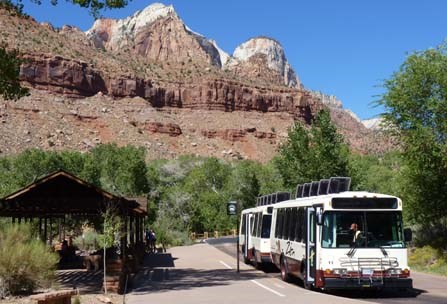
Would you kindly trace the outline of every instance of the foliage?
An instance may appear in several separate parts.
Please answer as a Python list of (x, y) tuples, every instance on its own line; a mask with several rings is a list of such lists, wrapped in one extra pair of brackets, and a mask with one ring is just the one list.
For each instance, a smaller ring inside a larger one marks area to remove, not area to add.
[(437, 222), (447, 207), (447, 77), (447, 45), (443, 44), (437, 48), (411, 54), (396, 73), (388, 80), (384, 84), (386, 91), (379, 102), (386, 110), (384, 117), (388, 123), (395, 127), (390, 129), (400, 136), (403, 146), (403, 154), (407, 168), (404, 172), (406, 181), (402, 192), (410, 212), (410, 218), (417, 223)]
[(0, 9), (4, 9), (10, 13), (11, 15), (16, 16), (27, 18), (29, 16), (25, 14), (23, 12), (23, 5), (19, 0), (17, 3), (13, 3), (13, 1), (11, 0), (0, 0)]
[(145, 154), (143, 150), (138, 148), (129, 146), (123, 147), (118, 147), (115, 145), (100, 145), (88, 153), (83, 154), (74, 151), (52, 152), (48, 152), (37, 149), (33, 149), (27, 150), (13, 157), (8, 157), (0, 158), (0, 196), (4, 196), (13, 192), (56, 170), (63, 169), (99, 187), (119, 195), (134, 196), (147, 194), (149, 190), (149, 184), (146, 176), (147, 172), (145, 161)]
[(77, 237), (73, 240), (74, 245), (78, 248), (82, 250), (91, 251), (96, 251), (99, 247), (98, 239), (99, 237), (98, 233), (94, 230), (92, 229), (88, 229), (83, 232), (83, 234)]
[(98, 235), (98, 239), (100, 247), (106, 248), (110, 248), (115, 245), (119, 244), (121, 237), (121, 229), (123, 224), (120, 218), (117, 213), (117, 208), (111, 205), (105, 211), (100, 214), (103, 220), (103, 229), (102, 234)]
[(311, 126), (310, 130), (307, 129), (298, 122), (288, 132), (288, 141), (280, 149), (279, 154), (275, 157), (274, 162), (284, 181), (284, 185), (289, 189), (294, 189), (297, 184), (334, 176), (347, 176), (348, 172), (348, 149), (343, 139), (342, 135), (338, 134), (335, 125), (332, 124), (328, 110), (323, 110), (317, 114)]
[(143, 148), (138, 148), (131, 146), (118, 147), (115, 143), (96, 146), (91, 152), (92, 161), (98, 171), (100, 178), (100, 183), (101, 187), (107, 190), (118, 194), (135, 196), (147, 193), (150, 189), (146, 178), (147, 170), (145, 160), (145, 152)]
[(409, 263), (410, 267), (415, 270), (433, 273), (444, 275), (447, 275), (447, 258), (446, 254), (439, 250), (429, 246), (425, 246), (421, 248), (414, 248), (410, 251), (409, 258)]
[(54, 274), (55, 267), (59, 260), (57, 255), (50, 252), (48, 247), (40, 241), (32, 238), (31, 227), (27, 225), (8, 225), (0, 226), (0, 283), (4, 284), (0, 289), (6, 290), (12, 294), (24, 293), (30, 293), (38, 287), (45, 287), (50, 284)]
[[(20, 66), (23, 62), (23, 59), (20, 59), (18, 50), (8, 50), (6, 45), (0, 45), (0, 93), (4, 99), (9, 100), (16, 100), (28, 94), (28, 89), (20, 86), (19, 76)], [(0, 7), (4, 5), (0, 2)]]
[(403, 181), (402, 171), (405, 170), (401, 154), (398, 152), (391, 152), (381, 156), (352, 154), (349, 159), (350, 175), (352, 179), (351, 189), (355, 191), (367, 191), (377, 193), (381, 193), (398, 196), (401, 196)]

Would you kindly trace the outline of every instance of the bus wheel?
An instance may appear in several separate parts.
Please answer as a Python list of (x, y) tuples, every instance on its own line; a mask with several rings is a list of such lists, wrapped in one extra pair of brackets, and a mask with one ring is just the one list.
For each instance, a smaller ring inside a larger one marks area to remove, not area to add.
[(250, 260), (245, 254), (245, 245), (243, 245), (242, 248), (243, 262), (248, 265), (249, 263), (250, 265)]
[(262, 263), (258, 262), (256, 255), (256, 251), (257, 250), (253, 249), (253, 265), (255, 268), (256, 269), (260, 270), (262, 267)]
[(290, 276), (288, 272), (286, 262), (284, 257), (281, 257), (280, 264), (281, 276), (282, 280), (286, 282), (290, 282)]
[(306, 267), (303, 272), (303, 287), (307, 290), (313, 290), (312, 285), (311, 283), (307, 283), (307, 280)]

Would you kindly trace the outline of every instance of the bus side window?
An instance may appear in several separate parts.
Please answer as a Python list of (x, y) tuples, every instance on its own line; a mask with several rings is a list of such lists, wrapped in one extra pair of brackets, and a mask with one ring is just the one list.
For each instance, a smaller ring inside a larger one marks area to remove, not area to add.
[(280, 209), (276, 209), (276, 214), (275, 231), (275, 238), (278, 238), (279, 236), (279, 232), (280, 220), (281, 222), (280, 217)]
[(288, 239), (291, 240), (295, 240), (295, 234), (297, 223), (297, 208), (292, 208), (291, 211), (291, 217), (289, 231), (289, 235)]
[(298, 216), (298, 220), (299, 224), (297, 236), (299, 242), (304, 242), (305, 224), (305, 215), (304, 208), (300, 207), (299, 209)]
[(288, 208), (286, 210), (286, 218), (284, 222), (283, 235), (283, 239), (287, 240), (288, 239), (288, 235), (290, 223), (291, 222), (290, 220), (291, 210), (292, 209)]
[(262, 212), (258, 213), (258, 220), (257, 233), (257, 237), (261, 237), (261, 233), (262, 219), (262, 213), (260, 213)]
[(254, 236), (256, 229), (256, 218), (257, 220), (256, 214), (253, 214), (251, 220), (252, 218), (251, 223), (251, 235)]
[(278, 234), (278, 238), (280, 238), (280, 240), (283, 236), (283, 226), (285, 218), (284, 210), (286, 209), (281, 209), (279, 210), (280, 214), (279, 227), (278, 227), (279, 229)]
[(244, 214), (243, 213), (242, 218), (240, 233), (241, 235), (245, 235), (246, 225), (246, 215)]

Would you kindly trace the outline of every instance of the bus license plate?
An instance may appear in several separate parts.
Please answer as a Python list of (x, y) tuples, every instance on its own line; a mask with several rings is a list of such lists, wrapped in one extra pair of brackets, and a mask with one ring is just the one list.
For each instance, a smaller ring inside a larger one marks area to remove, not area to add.
[(373, 269), (362, 269), (362, 275), (367, 276), (372, 276), (374, 271)]

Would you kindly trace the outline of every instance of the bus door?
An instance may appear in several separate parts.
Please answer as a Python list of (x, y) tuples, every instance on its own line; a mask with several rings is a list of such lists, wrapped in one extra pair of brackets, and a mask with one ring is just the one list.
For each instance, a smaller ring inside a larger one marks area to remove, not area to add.
[(306, 271), (306, 275), (304, 279), (307, 286), (309, 286), (314, 283), (315, 278), (316, 264), (316, 228), (315, 215), (315, 211), (314, 207), (308, 207), (306, 213)]
[(252, 238), (251, 237), (252, 215), (251, 213), (247, 213), (246, 215), (245, 213), (245, 220), (244, 218), (246, 225), (245, 224), (244, 239), (245, 237), (244, 242), (245, 246), (244, 247), (244, 257), (248, 258), (248, 252), (249, 250), (252, 246), (251, 242)]

